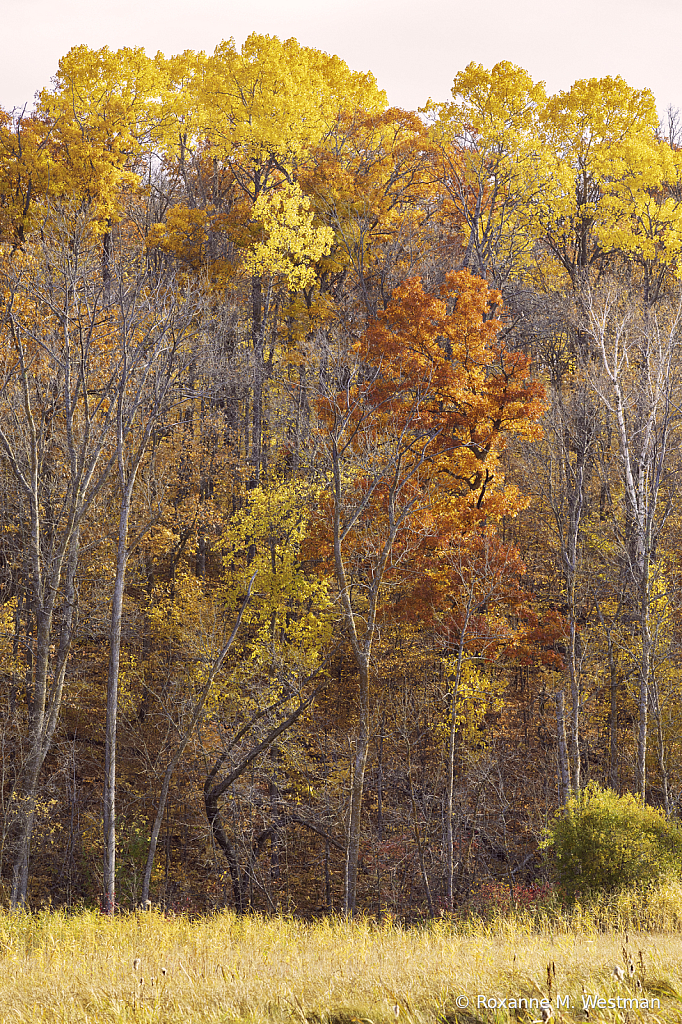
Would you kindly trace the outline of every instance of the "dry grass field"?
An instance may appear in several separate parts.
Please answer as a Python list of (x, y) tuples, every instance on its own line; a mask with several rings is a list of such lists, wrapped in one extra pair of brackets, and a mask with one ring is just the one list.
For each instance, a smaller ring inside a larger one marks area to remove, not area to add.
[(411, 928), (371, 920), (303, 922), (287, 918), (236, 917), (228, 912), (202, 918), (168, 917), (155, 911), (105, 918), (93, 911), (0, 914), (0, 1021), (25, 1024), (156, 1022), (163, 1024), (194, 1024), (200, 1022), (310, 1022), (316, 1024), (443, 1024), (542, 1020), (542, 1000), (548, 998), (555, 1021), (682, 1021), (682, 886), (669, 886), (642, 897), (626, 896), (566, 912), (522, 912), (488, 921), (438, 921)]

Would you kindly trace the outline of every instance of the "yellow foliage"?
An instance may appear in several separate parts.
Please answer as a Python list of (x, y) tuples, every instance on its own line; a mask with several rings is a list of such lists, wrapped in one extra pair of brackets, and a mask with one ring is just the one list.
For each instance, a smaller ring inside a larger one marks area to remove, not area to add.
[[(457, 729), (460, 731), (464, 745), (470, 749), (474, 749), (480, 745), (482, 734), (481, 730), (486, 714), (497, 711), (503, 706), (502, 695), (506, 685), (506, 679), (496, 680), (492, 675), (487, 673), (469, 657), (462, 660), (455, 712)], [(453, 655), (443, 661), (446, 677), (454, 677), (457, 665), (457, 656)]]
[(446, 199), (445, 207), (460, 223), (469, 266), (484, 276), (491, 274), (498, 284), (510, 273), (523, 274), (532, 264), (533, 233), (529, 230), (529, 217), (536, 200), (546, 190), (551, 174), (550, 154), (539, 129), (540, 117), (546, 100), (543, 83), (535, 83), (524, 70), (508, 62), (500, 62), (490, 71), (473, 62), (454, 79), (451, 103), (429, 104), (425, 110), (435, 118), (430, 137), (440, 154), (439, 184)]
[(651, 91), (631, 89), (620, 77), (577, 81), (570, 90), (549, 98), (541, 117), (544, 137), (555, 157), (550, 185), (538, 203), (536, 213), (539, 234), (547, 233), (552, 247), (566, 265), (573, 259), (577, 265), (588, 266), (596, 254), (621, 253), (644, 262), (659, 260), (664, 264), (677, 263), (681, 249), (682, 211), (679, 204), (680, 158), (667, 143), (658, 142), (658, 121)]
[(253, 219), (259, 221), (267, 234), (265, 241), (255, 243), (247, 253), (243, 263), (252, 275), (272, 274), (285, 276), (289, 291), (297, 291), (309, 285), (315, 278), (314, 263), (330, 252), (334, 239), (334, 231), (327, 226), (313, 227), (314, 214), (309, 212), (310, 202), (303, 194), (298, 184), (285, 184), (273, 192), (262, 192), (255, 201), (252, 212)]
[(248, 578), (257, 573), (251, 601), (244, 616), (244, 637), (240, 644), (247, 647), (252, 662), (258, 665), (284, 664), (310, 672), (320, 664), (324, 649), (331, 637), (333, 606), (326, 580), (306, 573), (300, 562), (300, 551), (308, 526), (309, 512), (315, 497), (314, 487), (304, 482), (293, 480), (251, 490), (247, 506), (235, 516), (227, 532), (226, 541), (232, 552), (225, 558), (225, 596), (228, 607), (236, 606)]
[(7, 673), (15, 671), (18, 667), (13, 651), (15, 631), (15, 620), (17, 605), (17, 598), (13, 597), (0, 606), (0, 672)]
[(124, 48), (114, 52), (107, 47), (94, 51), (82, 45), (73, 48), (60, 61), (53, 91), (45, 89), (40, 93), (37, 113), (49, 125), (51, 161), (49, 194), (56, 197), (76, 197), (93, 205), (102, 232), (120, 215), (120, 200), (122, 192), (140, 187), (140, 173), (146, 165), (141, 156), (149, 153), (154, 137), (155, 122), (158, 115), (158, 96), (161, 86), (156, 66), (141, 49)]
[(317, 50), (300, 46), (295, 39), (281, 41), (275, 37), (251, 34), (237, 53), (233, 40), (221, 43), (210, 58), (202, 60), (197, 93), (204, 137), (209, 138), (220, 159), (239, 159), (242, 165), (237, 173), (254, 200), (267, 183), (268, 174), (291, 171), (305, 156), (310, 147), (322, 141), (342, 109), (382, 109), (386, 103), (385, 94), (378, 90), (373, 75), (351, 72), (342, 60)]

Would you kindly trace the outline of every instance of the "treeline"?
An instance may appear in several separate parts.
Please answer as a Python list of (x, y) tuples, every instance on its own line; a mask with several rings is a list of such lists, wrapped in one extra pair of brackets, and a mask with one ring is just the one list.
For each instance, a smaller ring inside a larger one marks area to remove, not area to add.
[(31, 111), (0, 112), (0, 686), (2, 743), (0, 877), (9, 904), (99, 902), (106, 911), (151, 900), (196, 910), (220, 905), (311, 914), (357, 909), (411, 915), (453, 909), (495, 883), (526, 895), (546, 877), (538, 845), (547, 816), (592, 779), (677, 813), (680, 788), (680, 597), (679, 530), (682, 166), (677, 115), (659, 125), (652, 95), (616, 79), (582, 81), (553, 97), (514, 64), (470, 65), (453, 80), (452, 101), (409, 112), (390, 107), (373, 79), (320, 52), (255, 34), (238, 51), (230, 41), (205, 54), (148, 58), (142, 50), (72, 49)]

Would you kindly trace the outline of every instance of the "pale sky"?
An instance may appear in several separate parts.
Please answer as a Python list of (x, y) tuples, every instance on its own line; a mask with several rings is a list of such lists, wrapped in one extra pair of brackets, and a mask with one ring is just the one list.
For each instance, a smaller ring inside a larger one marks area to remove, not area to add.
[(682, 2), (678, 0), (482, 0), (477, 6), (473, 0), (327, 0), (165, 0), (0, 0), (0, 103), (5, 109), (30, 104), (36, 91), (49, 84), (61, 55), (81, 42), (93, 47), (143, 46), (151, 56), (160, 50), (168, 56), (186, 49), (212, 51), (221, 40), (233, 37), (239, 46), (250, 32), (297, 38), (301, 44), (338, 54), (353, 70), (372, 71), (392, 104), (414, 110), (431, 98), (441, 101), (449, 99), (453, 76), (473, 60), (489, 68), (506, 59), (526, 69), (534, 79), (544, 81), (549, 92), (567, 89), (579, 78), (621, 75), (632, 87), (652, 89), (662, 116), (669, 104), (682, 108)]

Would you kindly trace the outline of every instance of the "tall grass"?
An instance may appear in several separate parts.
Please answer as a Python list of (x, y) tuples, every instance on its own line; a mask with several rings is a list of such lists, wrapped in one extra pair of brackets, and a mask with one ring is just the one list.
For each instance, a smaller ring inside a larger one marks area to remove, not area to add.
[(517, 906), (510, 912), (508, 902), (500, 907), (489, 905), (483, 912), (466, 914), (457, 924), (458, 931), (465, 932), (473, 927), (475, 931), (492, 927), (497, 933), (511, 930), (515, 933), (562, 934), (567, 933), (590, 934), (602, 932), (682, 932), (682, 882), (666, 882), (643, 890), (628, 889), (613, 893), (602, 893), (588, 900), (565, 906), (555, 894), (528, 906)]
[[(238, 917), (227, 912), (192, 920), (184, 916), (166, 917), (155, 911), (106, 918), (93, 911), (0, 914), (0, 1021), (5, 1022), (52, 1022), (193, 1024), (197, 1022), (314, 1022), (318, 1024), (423, 1024), (540, 1019), (538, 1011), (492, 1006), (492, 1000), (519, 999), (563, 998), (556, 1020), (586, 1020), (581, 1006), (584, 994), (660, 999), (661, 1009), (592, 1010), (590, 1019), (620, 1021), (651, 1020), (682, 1021), (682, 885), (669, 885), (644, 894), (625, 894), (564, 911), (555, 906), (456, 922), (445, 918), (413, 928), (368, 919), (304, 922), (289, 918)], [(627, 967), (629, 957), (634, 975), (621, 982), (614, 974), (614, 965)]]

